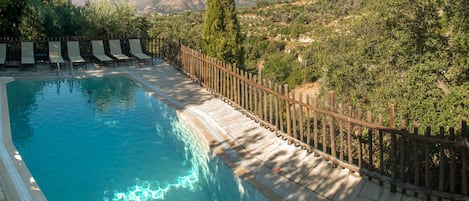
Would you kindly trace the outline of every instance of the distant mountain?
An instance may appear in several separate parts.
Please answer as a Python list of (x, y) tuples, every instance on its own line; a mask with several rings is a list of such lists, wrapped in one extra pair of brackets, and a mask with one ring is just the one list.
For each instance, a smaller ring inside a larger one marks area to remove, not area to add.
[[(175, 13), (190, 10), (201, 10), (205, 9), (205, 0), (129, 0), (136, 8), (138, 13)], [(252, 6), (256, 4), (256, 0), (235, 0), (237, 6), (243, 7), (248, 6)], [(76, 5), (84, 5), (89, 2), (90, 3), (96, 2), (100, 0), (71, 0), (72, 3)], [(117, 0), (111, 0), (117, 2), (121, 2), (123, 1)]]

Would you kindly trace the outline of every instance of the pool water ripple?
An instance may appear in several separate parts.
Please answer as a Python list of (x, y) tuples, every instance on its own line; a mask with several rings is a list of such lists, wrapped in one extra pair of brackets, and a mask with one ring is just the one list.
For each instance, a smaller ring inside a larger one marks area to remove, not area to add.
[(151, 95), (125, 76), (108, 76), (110, 77), (79, 79), (71, 81), (51, 81), (21, 80), (7, 84), (13, 141), (48, 200), (54, 201), (119, 200), (230, 200), (267, 200), (251, 186), (237, 177), (217, 158), (212, 158), (207, 147), (197, 142), (197, 138), (187, 124), (179, 120), (175, 111)]

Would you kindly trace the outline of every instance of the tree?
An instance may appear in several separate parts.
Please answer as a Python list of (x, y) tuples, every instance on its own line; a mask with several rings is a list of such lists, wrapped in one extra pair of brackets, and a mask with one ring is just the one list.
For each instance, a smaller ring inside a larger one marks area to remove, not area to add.
[(243, 37), (240, 31), (240, 26), (237, 18), (234, 0), (207, 0), (207, 7), (205, 19), (204, 32), (203, 41), (204, 39), (204, 50), (208, 55), (229, 63), (235, 63), (240, 67), (244, 67), (244, 50), (242, 45), (243, 41)]
[(449, 51), (452, 59), (451, 65), (444, 75), (447, 78), (454, 84), (461, 85), (465, 82), (469, 82), (469, 60), (467, 55), (469, 55), (469, 43), (467, 39), (469, 38), (469, 1), (465, 0), (456, 0), (454, 1), (445, 1), (444, 6), (444, 21), (443, 23), (448, 25), (448, 30), (446, 30), (448, 34), (449, 40)]
[(83, 22), (81, 13), (79, 8), (70, 4), (64, 0), (47, 1), (41, 0), (29, 0), (26, 6), (24, 7), (23, 12), (19, 26), (19, 30), (23, 39), (32, 39), (40, 37), (51, 37), (74, 36), (81, 35), (83, 26), (82, 27)]
[(113, 35), (118, 36), (136, 36), (142, 31), (139, 26), (141, 25), (138, 18), (135, 15), (135, 8), (129, 3), (121, 2), (123, 3), (114, 3), (114, 1), (108, 0), (100, 0), (86, 6), (82, 9), (82, 13), (84, 17), (85, 21), (85, 35), (93, 37), (100, 37)]
[(18, 36), (19, 32), (18, 28), (20, 23), (21, 14), (23, 13), (22, 11), (26, 4), (26, 0), (0, 0), (0, 36)]

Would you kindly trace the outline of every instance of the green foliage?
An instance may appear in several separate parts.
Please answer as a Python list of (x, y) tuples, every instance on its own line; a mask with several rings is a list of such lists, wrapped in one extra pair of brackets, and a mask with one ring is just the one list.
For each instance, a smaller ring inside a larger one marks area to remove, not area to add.
[(29, 40), (34, 38), (45, 37), (74, 36), (81, 31), (83, 22), (81, 19), (82, 17), (79, 9), (65, 2), (46, 2), (39, 0), (30, 0), (24, 9), (19, 28), (20, 33), (24, 38)]
[(243, 41), (243, 36), (241, 35), (240, 26), (237, 18), (234, 0), (207, 0), (207, 8), (205, 18), (204, 32), (203, 36), (204, 44), (204, 50), (208, 55), (226, 62), (229, 63), (236, 63), (240, 67), (244, 67), (244, 50), (242, 45)]
[(293, 53), (288, 54), (284, 54), (277, 52), (266, 58), (262, 72), (264, 78), (284, 84), (288, 84), (289, 86), (293, 88), (303, 83), (308, 82), (312, 82), (316, 81), (319, 77), (319, 75), (315, 68), (307, 65), (307, 61), (302, 63), (298, 61), (297, 55)]
[(449, 32), (448, 37), (450, 37), (448, 42), (450, 46), (449, 52), (450, 58), (452, 62), (451, 65), (445, 73), (445, 77), (446, 77), (457, 85), (463, 85), (469, 81), (469, 40), (468, 42), (469, 34), (469, 2), (465, 0), (456, 0), (451, 3), (445, 3), (443, 6), (445, 13), (443, 17), (442, 24), (447, 24), (448, 26), (445, 31)]
[(127, 3), (114, 3), (109, 0), (102, 0), (89, 5), (84, 7), (82, 11), (85, 21), (84, 25), (86, 26), (84, 34), (92, 37), (105, 36), (136, 36), (140, 35), (145, 32), (146, 23), (144, 18), (138, 17), (135, 14), (135, 8), (131, 4)]
[[(322, 91), (335, 90), (339, 102), (357, 105), (376, 114), (388, 114), (388, 104), (396, 104), (398, 118), (412, 122), (416, 121), (423, 125), (458, 127), (461, 118), (469, 118), (469, 43), (467, 39), (469, 35), (469, 4), (463, 0), (452, 1), (406, 0), (383, 1), (320, 0), (313, 3), (301, 4), (277, 4), (267, 6), (242, 14), (249, 17), (242, 18), (241, 23), (248, 36), (245, 44), (248, 64), (253, 65), (265, 60), (263, 75), (283, 83), (301, 83), (302, 63), (298, 63), (286, 50), (294, 52), (306, 61), (308, 72), (311, 81), (321, 78)], [(280, 41), (286, 44), (285, 50), (268, 49), (269, 44), (275, 44)], [(313, 42), (307, 45), (294, 41), (300, 37), (311, 38)]]
[(149, 28), (148, 35), (152, 37), (173, 38), (179, 39), (185, 45), (197, 50), (202, 50), (203, 46), (203, 22), (204, 12), (185, 12), (177, 15), (167, 16), (147, 16), (147, 18), (151, 27)]
[(272, 4), (268, 1), (266, 0), (257, 0), (255, 5), (256, 5), (257, 8), (261, 8), (266, 7)]
[(22, 11), (26, 4), (26, 0), (0, 0), (0, 36), (18, 36), (19, 34), (18, 25), (19, 27)]
[(145, 18), (136, 16), (134, 7), (127, 3), (114, 3), (110, 0), (101, 0), (97, 2), (80, 7), (69, 4), (67, 0), (31, 0), (21, 1), (18, 0), (0, 4), (0, 24), (1, 36), (20, 37), (28, 40), (41, 37), (87, 36), (92, 37), (123, 36), (140, 36), (145, 35), (149, 26)]
[(285, 50), (286, 43), (281, 41), (269, 41), (268, 38), (259, 36), (250, 36), (252, 37), (247, 37), (244, 45), (245, 51), (245, 56), (248, 61), (258, 61), (261, 59), (265, 60), (265, 58), (272, 54), (277, 52), (281, 52)]
[(355, 21), (355, 25), (348, 27), (350, 34), (330, 37), (325, 49), (335, 50), (327, 53), (335, 56), (328, 58), (322, 65), (327, 69), (324, 77), (327, 89), (334, 90), (340, 94), (342, 101), (349, 101), (355, 104), (360, 104), (375, 113), (386, 113), (387, 104), (396, 104), (398, 111), (398, 116), (402, 119), (418, 122), (422, 125), (443, 126), (457, 126), (461, 118), (469, 116), (469, 105), (467, 97), (469, 90), (467, 83), (469, 79), (464, 74), (468, 69), (457, 64), (459, 60), (466, 61), (468, 53), (464, 56), (453, 53), (465, 50), (454, 46), (452, 35), (448, 35), (446, 24), (441, 18), (447, 13), (441, 13), (442, 4), (432, 1), (419, 1), (401, 0), (372, 5), (372, 10), (380, 12), (370, 13), (366, 17)]
[(291, 68), (293, 63), (295, 63), (296, 58), (291, 54), (285, 54), (275, 53), (270, 56), (266, 61), (264, 65), (263, 73), (263, 77), (277, 82), (284, 83), (285, 83), (291, 72)]

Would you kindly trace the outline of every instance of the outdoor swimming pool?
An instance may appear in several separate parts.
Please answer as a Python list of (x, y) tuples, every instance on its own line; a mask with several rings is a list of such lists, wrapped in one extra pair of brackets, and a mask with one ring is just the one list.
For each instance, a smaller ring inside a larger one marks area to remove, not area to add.
[(78, 201), (107, 200), (216, 200), (224, 201), (235, 200), (268, 200), (249, 184), (233, 174), (230, 168), (224, 165), (220, 159), (211, 157), (209, 150), (186, 123), (179, 120), (175, 110), (163, 103), (126, 76), (105, 76), (107, 77), (66, 80), (19, 80), (7, 84), (11, 129), (13, 142), (47, 199), (53, 201), (74, 200)]

